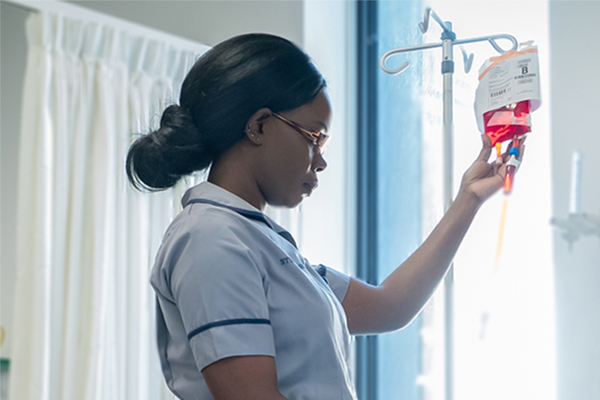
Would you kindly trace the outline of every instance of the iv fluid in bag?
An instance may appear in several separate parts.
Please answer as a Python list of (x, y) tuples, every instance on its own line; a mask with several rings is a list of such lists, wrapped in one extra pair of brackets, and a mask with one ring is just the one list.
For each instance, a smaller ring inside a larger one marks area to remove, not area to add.
[(498, 142), (502, 143), (503, 141), (511, 140), (516, 137), (520, 137), (531, 132), (530, 101), (525, 100), (519, 102), (510, 104), (488, 112), (484, 113), (483, 117), (485, 129), (484, 132), (490, 139), (493, 147)]
[(525, 44), (517, 51), (510, 51), (500, 56), (491, 58), (484, 63), (479, 72), (479, 84), (476, 91), (475, 110), (479, 130), (491, 139), (492, 145), (523, 136), (531, 131), (531, 113), (540, 107), (539, 73), (537, 47), (530, 42)]

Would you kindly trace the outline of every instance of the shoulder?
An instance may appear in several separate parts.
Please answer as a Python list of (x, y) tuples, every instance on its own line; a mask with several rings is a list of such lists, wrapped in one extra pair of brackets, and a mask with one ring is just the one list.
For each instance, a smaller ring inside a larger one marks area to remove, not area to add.
[(218, 207), (207, 204), (193, 204), (187, 206), (173, 221), (165, 233), (163, 240), (163, 245), (173, 242), (186, 242), (193, 241), (195, 246), (207, 247), (211, 247), (215, 242), (224, 241), (244, 242), (252, 238), (252, 224), (245, 218), (235, 212), (222, 207)]
[(153, 271), (153, 280), (159, 278), (167, 282), (172, 280), (173, 275), (192, 275), (201, 274), (206, 277), (217, 273), (223, 275), (229, 273), (235, 274), (236, 270), (248, 268), (258, 269), (255, 252), (255, 228), (243, 217), (229, 210), (208, 205), (195, 204), (187, 207), (175, 218), (167, 230), (157, 255)]

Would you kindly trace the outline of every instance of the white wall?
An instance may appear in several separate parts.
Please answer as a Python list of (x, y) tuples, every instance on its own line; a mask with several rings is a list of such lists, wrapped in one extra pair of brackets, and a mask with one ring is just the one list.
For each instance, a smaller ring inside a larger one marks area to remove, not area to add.
[[(600, 147), (600, 126), (597, 121), (600, 108), (600, 77), (598, 73), (600, 66), (600, 38), (597, 32), (597, 27), (600, 20), (600, 1), (551, 1), (550, 6), (551, 75), (552, 103), (551, 107), (552, 133), (553, 212), (555, 217), (565, 218), (569, 210), (569, 192), (572, 150), (579, 148), (584, 154), (581, 182), (581, 211), (600, 215), (600, 159), (597, 152)], [(591, 400), (600, 398), (600, 346), (596, 343), (600, 329), (600, 236), (585, 236), (576, 241), (571, 252), (567, 243), (556, 231), (554, 239), (555, 280), (556, 284), (558, 395), (559, 400)]]
[(219, 0), (185, 1), (168, 0), (158, 1), (73, 1), (69, 2), (118, 17), (204, 43), (211, 46), (236, 35), (253, 32), (259, 32), (276, 34), (287, 38), (298, 45), (303, 45), (303, 0), (267, 1), (244, 0), (240, 1)]

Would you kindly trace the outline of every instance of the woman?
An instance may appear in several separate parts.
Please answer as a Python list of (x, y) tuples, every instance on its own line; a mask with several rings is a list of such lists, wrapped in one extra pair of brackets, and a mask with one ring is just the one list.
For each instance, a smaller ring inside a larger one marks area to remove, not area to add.
[(182, 201), (184, 208), (168, 228), (151, 274), (151, 283), (157, 295), (158, 343), (164, 376), (170, 389), (181, 399), (283, 399), (306, 400), (356, 399), (348, 363), (350, 334), (380, 333), (401, 329), (414, 319), (442, 279), (479, 206), (502, 186), (504, 165), (486, 163), (492, 150), (486, 137), (479, 157), (464, 175), (457, 199), (423, 245), (379, 286), (373, 286), (321, 266), (312, 266), (298, 251), (291, 235), (263, 214), (265, 205), (295, 207), (318, 186), (318, 174), (328, 166), (323, 156), (331, 117), (331, 107), (325, 91), (325, 81), (306, 55), (287, 40), (272, 35), (252, 34), (235, 37), (214, 47), (196, 62), (183, 83), (179, 104), (165, 109), (159, 130), (138, 139), (131, 147), (126, 161), (129, 180), (140, 189), (161, 190), (173, 186), (182, 176), (210, 167), (208, 181), (189, 189)]

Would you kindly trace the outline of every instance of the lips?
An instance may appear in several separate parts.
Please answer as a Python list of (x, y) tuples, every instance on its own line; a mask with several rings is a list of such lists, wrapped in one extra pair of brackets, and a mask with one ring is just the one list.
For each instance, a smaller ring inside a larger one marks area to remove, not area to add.
[(313, 191), (318, 187), (318, 182), (305, 182), (303, 185), (303, 187), (307, 190), (309, 194)]
[(318, 182), (316, 181), (314, 182), (308, 182), (304, 183), (304, 185), (310, 188), (312, 189), (310, 190), (315, 190), (318, 186)]

